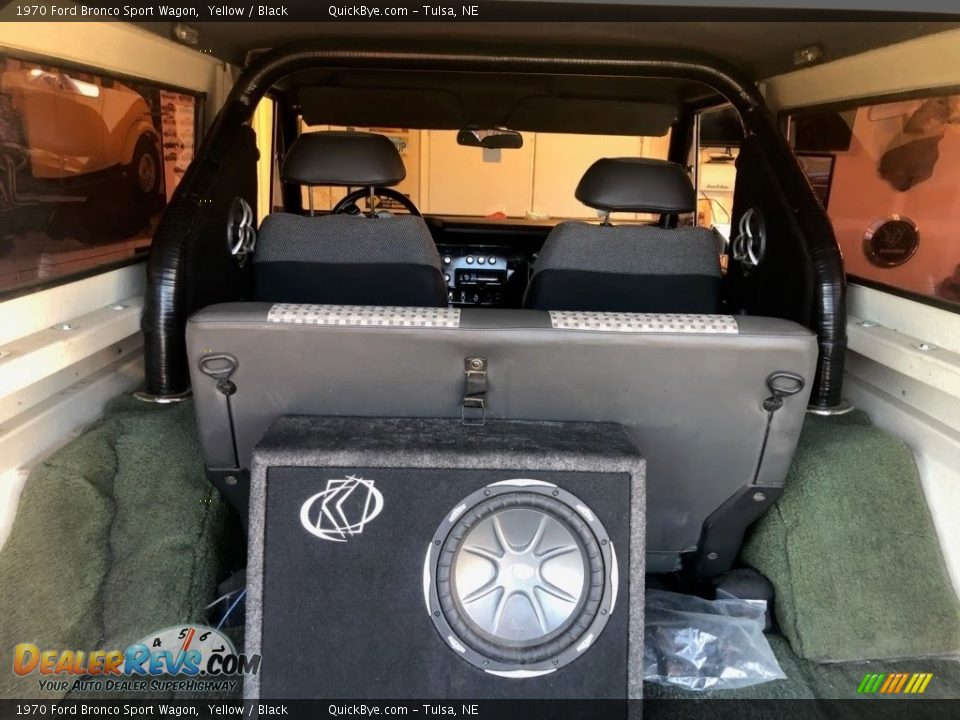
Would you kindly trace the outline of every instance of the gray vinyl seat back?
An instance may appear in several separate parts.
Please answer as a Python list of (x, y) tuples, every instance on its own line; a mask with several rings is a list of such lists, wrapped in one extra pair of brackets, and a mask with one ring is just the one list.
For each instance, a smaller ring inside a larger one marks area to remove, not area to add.
[(600, 224), (571, 221), (558, 224), (548, 237), (537, 260), (525, 300), (525, 307), (550, 310), (577, 310), (635, 312), (715, 313), (720, 311), (720, 239), (714, 231), (698, 227), (662, 227), (632, 224), (610, 224), (610, 213), (623, 211), (672, 215), (694, 211), (697, 197), (689, 176), (679, 164), (643, 158), (605, 158), (590, 166), (576, 189), (576, 199), (604, 214)]
[[(273, 421), (284, 415), (461, 418), (465, 390), (464, 358), (479, 356), (488, 360), (485, 417), (520, 420), (616, 422), (626, 427), (647, 460), (648, 512), (647, 557), (651, 573), (675, 570), (683, 557), (713, 546), (713, 567), (721, 571), (732, 563), (744, 527), (774, 500), (782, 488), (804, 417), (817, 354), (816, 336), (797, 324), (778, 319), (713, 315), (672, 315), (485, 309), (356, 307), (247, 303), (206, 307), (189, 320), (186, 334), (203, 457), (211, 476), (244, 477), (255, 445)], [(764, 404), (773, 394), (767, 381), (778, 372), (802, 378), (804, 387), (771, 412)], [(235, 392), (226, 395), (200, 365), (215, 355), (229, 355), (235, 367), (229, 379)], [(706, 539), (711, 531), (735, 540), (723, 548)], [(721, 520), (733, 513), (734, 531)]]
[[(254, 299), (270, 301), (375, 305), (444, 306), (448, 300), (439, 255), (426, 224), (420, 217), (405, 215), (299, 215), (276, 213), (267, 216), (261, 225), (254, 258)], [(294, 142), (282, 166), (283, 181), (308, 186), (385, 187), (397, 184), (405, 177), (405, 168), (395, 145), (386, 137), (370, 133), (332, 131), (304, 133)]]

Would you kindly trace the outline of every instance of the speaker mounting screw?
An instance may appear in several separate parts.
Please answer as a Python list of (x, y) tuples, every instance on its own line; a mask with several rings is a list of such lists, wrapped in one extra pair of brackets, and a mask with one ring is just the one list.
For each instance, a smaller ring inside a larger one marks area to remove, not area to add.
[(601, 545), (606, 545), (608, 541), (607, 539), (602, 539), (601, 541)]
[(559, 664), (559, 660), (557, 659), (555, 659), (551, 662), (555, 665)]
[(438, 539), (437, 539), (435, 540), (434, 541), (434, 545), (439, 546), (441, 543), (442, 542)]
[(601, 611), (601, 615), (606, 615), (608, 611), (606, 610), (608, 609), (602, 609)]
[(765, 493), (761, 492), (755, 492), (752, 497), (755, 502), (763, 502), (767, 497)]
[(489, 489), (485, 489), (484, 491), (484, 495), (487, 496), (488, 496), (492, 493), (491, 492)]
[(482, 664), (483, 664), (484, 668), (485, 667), (489, 666), (490, 663), (489, 660), (484, 660)]
[(715, 560), (719, 557), (717, 553), (715, 552), (711, 552), (707, 554), (707, 559), (711, 560)]
[(559, 490), (554, 489), (552, 493), (553, 496), (558, 496), (559, 494)]

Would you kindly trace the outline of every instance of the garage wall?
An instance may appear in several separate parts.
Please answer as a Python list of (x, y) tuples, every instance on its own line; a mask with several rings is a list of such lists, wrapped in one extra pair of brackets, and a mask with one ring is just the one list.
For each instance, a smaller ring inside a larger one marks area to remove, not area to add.
[(512, 217), (523, 217), (530, 207), (533, 190), (533, 173), (537, 134), (523, 133), (524, 143), (521, 149), (493, 151), (494, 159), (488, 159), (490, 154), (480, 148), (464, 147), (456, 143), (456, 131), (432, 131), (421, 132), (424, 137), (421, 173), (421, 210), (426, 213), (485, 216), (500, 212)]
[[(484, 217), (500, 213), (512, 218), (522, 218), (529, 214), (545, 218), (597, 218), (596, 211), (578, 202), (573, 193), (582, 175), (593, 162), (604, 157), (642, 157), (667, 158), (669, 137), (618, 136), (523, 132), (523, 148), (486, 152), (480, 148), (460, 146), (456, 141), (457, 131), (373, 128), (355, 128), (385, 134), (400, 145), (408, 177), (396, 188), (408, 196), (426, 214)], [(312, 190), (315, 210), (328, 210), (345, 194), (342, 188), (317, 187)], [(303, 131), (331, 129), (331, 126), (305, 126)], [(619, 213), (621, 219), (638, 218), (636, 214)]]
[[(596, 218), (596, 212), (576, 200), (574, 191), (584, 172), (596, 160), (605, 157), (647, 157), (666, 158), (669, 138), (631, 136), (579, 135), (556, 133), (523, 133), (524, 147), (517, 150), (502, 150), (498, 157), (490, 158), (482, 149), (458, 146), (454, 131), (431, 131), (422, 133), (424, 148), (421, 155), (421, 209), (426, 213), (483, 216), (501, 211), (510, 217), (524, 217), (528, 211), (536, 216), (558, 218)], [(636, 217), (629, 214), (619, 214), (621, 218)]]

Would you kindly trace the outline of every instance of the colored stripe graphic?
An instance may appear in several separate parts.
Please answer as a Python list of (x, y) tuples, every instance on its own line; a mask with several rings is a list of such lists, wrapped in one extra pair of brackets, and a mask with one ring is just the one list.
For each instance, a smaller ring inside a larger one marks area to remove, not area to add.
[(881, 673), (868, 673), (864, 678), (858, 690), (859, 693), (866, 694), (875, 694), (880, 688), (881, 684), (888, 675)]
[(891, 688), (895, 685), (897, 680), (899, 679), (899, 674), (894, 673), (887, 676), (887, 678), (880, 689), (880, 694), (885, 694), (889, 692)]
[(923, 694), (933, 677), (932, 673), (866, 673), (857, 688), (857, 694)]
[(897, 683), (895, 688), (890, 691), (896, 693), (900, 693), (908, 679), (909, 675), (908, 673), (902, 673)]

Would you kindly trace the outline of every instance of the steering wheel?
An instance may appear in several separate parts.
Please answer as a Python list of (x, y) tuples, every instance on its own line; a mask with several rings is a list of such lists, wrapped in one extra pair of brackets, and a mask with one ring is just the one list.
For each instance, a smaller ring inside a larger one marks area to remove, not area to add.
[[(330, 212), (334, 215), (338, 214), (359, 215), (361, 211), (357, 205), (358, 201), (371, 195), (371, 187), (357, 189), (349, 193), (336, 204)], [(422, 217), (421, 213), (408, 197), (389, 187), (374, 187), (372, 194), (379, 197), (388, 198), (397, 202), (413, 216)]]

